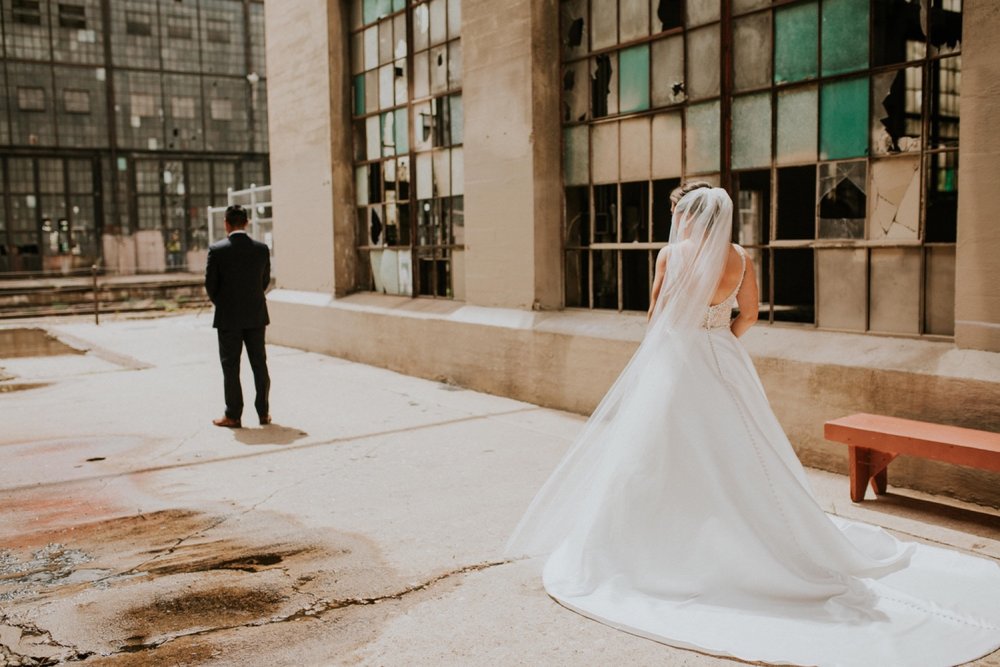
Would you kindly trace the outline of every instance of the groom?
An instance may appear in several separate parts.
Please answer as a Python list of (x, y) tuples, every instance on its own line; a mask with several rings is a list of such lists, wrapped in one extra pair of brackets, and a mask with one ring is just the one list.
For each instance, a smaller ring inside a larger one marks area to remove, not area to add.
[(247, 212), (237, 205), (226, 208), (225, 227), (228, 237), (210, 246), (207, 259), (205, 285), (208, 294), (215, 307), (214, 326), (217, 330), (221, 363), (223, 371), (226, 408), (224, 417), (213, 421), (216, 426), (240, 429), (243, 406), (243, 398), (240, 380), (240, 363), (244, 344), (253, 373), (256, 392), (255, 406), (261, 426), (271, 423), (268, 400), (270, 382), (266, 363), (265, 342), (265, 329), (269, 321), (264, 291), (270, 282), (270, 265), (269, 250), (266, 245), (251, 239), (246, 232)]

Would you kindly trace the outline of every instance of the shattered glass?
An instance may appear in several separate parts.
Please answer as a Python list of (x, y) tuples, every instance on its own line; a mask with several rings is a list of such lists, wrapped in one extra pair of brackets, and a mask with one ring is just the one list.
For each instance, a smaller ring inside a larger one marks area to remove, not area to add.
[(918, 156), (904, 158), (877, 160), (871, 163), (870, 210), (869, 239), (917, 239), (919, 234), (920, 190), (920, 160)]
[(653, 26), (654, 32), (659, 32), (681, 27), (683, 23), (682, 16), (683, 0), (651, 0), (651, 11), (653, 19)]
[(930, 33), (931, 55), (944, 55), (960, 52), (962, 33), (962, 0), (923, 0), (930, 5)]
[(872, 4), (873, 49), (872, 60), (875, 66), (899, 63), (924, 58), (926, 54), (927, 13), (926, 8), (921, 6), (929, 0), (875, 0)]
[(921, 146), (922, 120), (922, 67), (912, 67), (874, 75), (872, 81), (871, 152), (875, 155), (881, 155), (904, 152), (919, 151)]
[(619, 106), (618, 95), (618, 53), (599, 55), (591, 61), (591, 94), (592, 98), (591, 107), (592, 117), (597, 118), (617, 114)]
[(577, 122), (587, 120), (589, 116), (590, 92), (589, 86), (588, 61), (584, 60), (567, 65), (563, 69), (562, 79), (563, 93), (562, 97), (563, 117), (563, 122)]
[(677, 35), (653, 42), (651, 48), (652, 87), (651, 96), (652, 106), (657, 107), (666, 106), (683, 102), (686, 98), (684, 71), (684, 53), (683, 36)]
[(819, 165), (819, 198), (818, 209), (820, 238), (864, 239), (867, 207), (867, 166), (865, 161), (825, 163)]
[(584, 55), (587, 51), (586, 10), (586, 0), (564, 0), (560, 6), (560, 27), (563, 58), (566, 59)]

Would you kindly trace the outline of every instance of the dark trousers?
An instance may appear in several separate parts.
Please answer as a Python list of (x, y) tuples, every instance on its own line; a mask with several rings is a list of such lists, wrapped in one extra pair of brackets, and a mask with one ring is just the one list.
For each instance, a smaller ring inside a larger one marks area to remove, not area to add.
[(243, 345), (246, 345), (247, 354), (253, 373), (256, 392), (255, 408), (259, 416), (263, 417), (269, 414), (268, 396), (270, 383), (266, 362), (265, 341), (265, 327), (250, 329), (218, 329), (218, 334), (220, 358), (223, 371), (226, 408), (225, 413), (226, 417), (239, 420), (243, 410), (243, 397), (240, 379), (240, 365)]

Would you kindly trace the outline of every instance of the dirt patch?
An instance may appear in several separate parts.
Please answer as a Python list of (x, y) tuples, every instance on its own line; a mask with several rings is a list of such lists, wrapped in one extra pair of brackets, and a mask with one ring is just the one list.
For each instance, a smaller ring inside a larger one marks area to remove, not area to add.
[(21, 358), (85, 354), (85, 351), (77, 349), (66, 344), (51, 335), (43, 329), (31, 328), (13, 328), (11, 329), (0, 329), (0, 358)]
[[(43, 382), (38, 383), (6, 383), (0, 384), (0, 394), (9, 393), (34, 389), (42, 388), (50, 385), (52, 383)], [(11, 378), (0, 378), (2, 380)]]
[(266, 550), (252, 549), (236, 542), (228, 541), (215, 541), (207, 543), (190, 545), (173, 550), (168, 556), (157, 561), (143, 570), (153, 575), (160, 576), (187, 573), (228, 570), (252, 573), (269, 569), (281, 565), (285, 560), (312, 551), (309, 547), (289, 545), (272, 545)]
[(117, 624), (130, 635), (125, 640), (128, 645), (136, 646), (145, 644), (149, 637), (161, 637), (179, 632), (191, 632), (199, 629), (237, 626), (267, 617), (277, 611), (286, 598), (279, 590), (230, 587), (218, 587), (189, 592), (174, 596), (159, 597), (148, 603), (132, 607), (117, 620)]

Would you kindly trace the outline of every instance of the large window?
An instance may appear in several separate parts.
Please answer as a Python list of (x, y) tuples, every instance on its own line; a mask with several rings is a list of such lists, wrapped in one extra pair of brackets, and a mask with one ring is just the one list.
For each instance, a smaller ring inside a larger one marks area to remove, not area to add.
[(464, 244), (462, 66), (460, 0), (430, 0), (418, 3), (401, 0), (356, 0), (354, 4), (351, 39), (352, 53), (354, 136), (358, 244), (363, 268), (362, 285), (372, 290), (391, 294), (447, 297), (462, 296), (460, 275), (456, 277), (456, 266), (461, 266)]
[(911, 334), (951, 334), (953, 329), (961, 22), (961, 0), (734, 0), (725, 13), (719, 0), (690, 1), (685, 12), (673, 10), (682, 3), (654, 0), (650, 3), (563, 0), (562, 7), (564, 159), (565, 168), (567, 305), (597, 308), (646, 309), (653, 256), (669, 235), (669, 190), (683, 179), (699, 178), (726, 185), (734, 195), (734, 239), (752, 250), (762, 288), (762, 315), (770, 320), (806, 323), (830, 329)]

